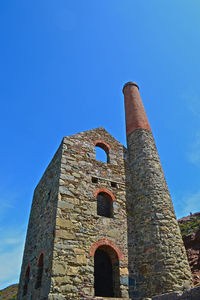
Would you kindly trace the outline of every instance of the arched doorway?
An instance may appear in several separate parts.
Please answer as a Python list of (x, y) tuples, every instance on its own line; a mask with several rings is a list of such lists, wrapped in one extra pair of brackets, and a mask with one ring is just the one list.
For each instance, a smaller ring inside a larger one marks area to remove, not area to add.
[(96, 249), (94, 257), (94, 284), (95, 296), (110, 297), (120, 297), (120, 287), (119, 264), (119, 260), (117, 254), (113, 248), (107, 245), (102, 245)]

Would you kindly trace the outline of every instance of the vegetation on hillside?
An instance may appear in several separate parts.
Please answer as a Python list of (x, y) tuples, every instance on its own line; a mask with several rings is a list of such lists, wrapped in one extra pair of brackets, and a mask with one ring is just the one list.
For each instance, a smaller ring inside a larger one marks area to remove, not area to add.
[(18, 284), (13, 284), (2, 290), (0, 290), (0, 300), (12, 300), (17, 299), (17, 296)]
[(192, 233), (196, 233), (199, 229), (200, 231), (200, 214), (198, 213), (190, 216), (188, 219), (184, 218), (183, 217), (180, 221), (179, 219), (179, 224), (182, 236), (187, 236), (191, 234)]

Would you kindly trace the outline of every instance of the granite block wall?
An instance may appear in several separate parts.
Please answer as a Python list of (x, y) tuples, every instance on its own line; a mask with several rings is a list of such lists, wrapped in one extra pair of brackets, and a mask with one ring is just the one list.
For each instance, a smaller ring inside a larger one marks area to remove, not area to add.
[(138, 290), (138, 297), (149, 297), (158, 294), (167, 293), (173, 291), (179, 291), (193, 286), (191, 277), (191, 273), (187, 259), (185, 250), (169, 192), (157, 151), (152, 134), (149, 130), (143, 129), (135, 129), (128, 137), (128, 142), (129, 158), (132, 177), (134, 225), (129, 227), (133, 229), (134, 243), (134, 256), (133, 261), (136, 271), (136, 290)]
[[(128, 183), (129, 177), (129, 171), (127, 163), (127, 150), (107, 132), (102, 127), (64, 138), (60, 147), (35, 190), (28, 229), (21, 274), (20, 285), (18, 299), (75, 299), (79, 299), (95, 296), (94, 257), (97, 249), (107, 252), (112, 262), (114, 297), (129, 298), (129, 285), (134, 290), (134, 265), (130, 261), (131, 255), (127, 245), (132, 245), (133, 241), (128, 234), (127, 223), (133, 222), (133, 215), (127, 216), (127, 212), (131, 204), (131, 189)], [(97, 197), (99, 193), (108, 195), (112, 206), (112, 214), (110, 218), (98, 215), (97, 210)], [(44, 253), (44, 263), (41, 286), (35, 289), (38, 267), (38, 259), (41, 252)], [(95, 153), (95, 145), (100, 146), (108, 153), (108, 163), (96, 160)], [(27, 288), (27, 294), (23, 295), (23, 290), (26, 278), (25, 274), (26, 268), (30, 262), (30, 276)]]
[[(59, 185), (59, 198), (56, 217), (56, 230), (53, 254), (52, 279), (51, 294), (55, 296), (57, 294), (64, 296), (68, 299), (78, 299), (82, 297), (90, 297), (94, 295), (94, 258), (95, 250), (106, 245), (113, 248), (119, 259), (119, 288), (115, 287), (115, 296), (120, 297), (128, 297), (129, 272), (128, 259), (127, 225), (126, 178), (125, 163), (126, 149), (102, 128), (80, 133), (63, 139), (63, 151), (61, 163), (61, 169)], [(110, 193), (113, 203), (113, 217), (109, 218), (97, 215), (97, 193), (104, 192)], [(109, 153), (109, 163), (102, 162), (95, 159), (95, 142), (102, 141), (110, 146)]]
[(129, 226), (132, 231), (131, 236), (135, 236), (132, 248), (133, 255), (132, 260), (135, 270), (135, 289), (131, 294), (131, 296), (139, 299), (169, 292), (184, 290), (193, 286), (191, 274), (185, 250), (169, 192), (152, 133), (151, 129), (139, 91), (138, 85), (133, 82), (127, 82), (123, 88), (125, 107), (127, 146), (131, 178), (132, 196), (132, 202), (133, 224)]
[[(18, 300), (25, 299), (42, 299), (49, 294), (51, 284), (52, 262), (53, 247), (55, 232), (56, 208), (57, 210), (58, 194), (60, 171), (60, 166), (62, 154), (62, 143), (59, 148), (34, 191), (33, 199), (29, 221), (22, 264), (21, 271), (18, 295)], [(44, 255), (44, 267), (42, 277), (42, 288), (36, 288), (36, 284), (38, 275), (38, 260), (41, 253)], [(27, 289), (27, 293), (23, 296), (25, 286), (26, 276), (25, 276), (28, 265), (30, 266), (30, 271)]]

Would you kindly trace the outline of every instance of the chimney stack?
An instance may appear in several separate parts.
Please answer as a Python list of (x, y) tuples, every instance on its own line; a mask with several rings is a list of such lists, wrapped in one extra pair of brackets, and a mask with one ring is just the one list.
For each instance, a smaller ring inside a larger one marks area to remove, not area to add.
[(127, 136), (134, 130), (139, 128), (144, 129), (151, 130), (145, 110), (140, 96), (139, 89), (138, 85), (133, 82), (129, 82), (124, 85), (123, 89), (125, 104), (125, 110), (126, 128), (126, 132)]
[(133, 244), (134, 262), (130, 262), (135, 266), (135, 295), (138, 294), (139, 298), (150, 297), (157, 295), (174, 291), (180, 291), (190, 287), (193, 285), (189, 266), (179, 227), (176, 218), (173, 206), (154, 140), (145, 110), (139, 93), (139, 89), (136, 83), (132, 82), (127, 82), (123, 88), (125, 106), (127, 145), (131, 175), (132, 193), (132, 210), (130, 213), (134, 219), (133, 237), (127, 237), (133, 239)]

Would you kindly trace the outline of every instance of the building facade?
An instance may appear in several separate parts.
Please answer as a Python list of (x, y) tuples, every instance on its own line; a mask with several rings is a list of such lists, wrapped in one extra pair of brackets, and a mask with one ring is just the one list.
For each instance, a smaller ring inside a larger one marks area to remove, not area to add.
[[(33, 200), (29, 222), (21, 272), (18, 300), (27, 299), (37, 300), (58, 299), (92, 299), (96, 297), (105, 297), (127, 299), (140, 299), (165, 293), (183, 290), (193, 285), (184, 247), (175, 215), (172, 203), (149, 124), (139, 93), (136, 83), (130, 82), (124, 86), (125, 109), (126, 115), (127, 149), (116, 140), (102, 127), (65, 137), (35, 190)], [(100, 148), (105, 152), (106, 162), (96, 160), (95, 148)]]

